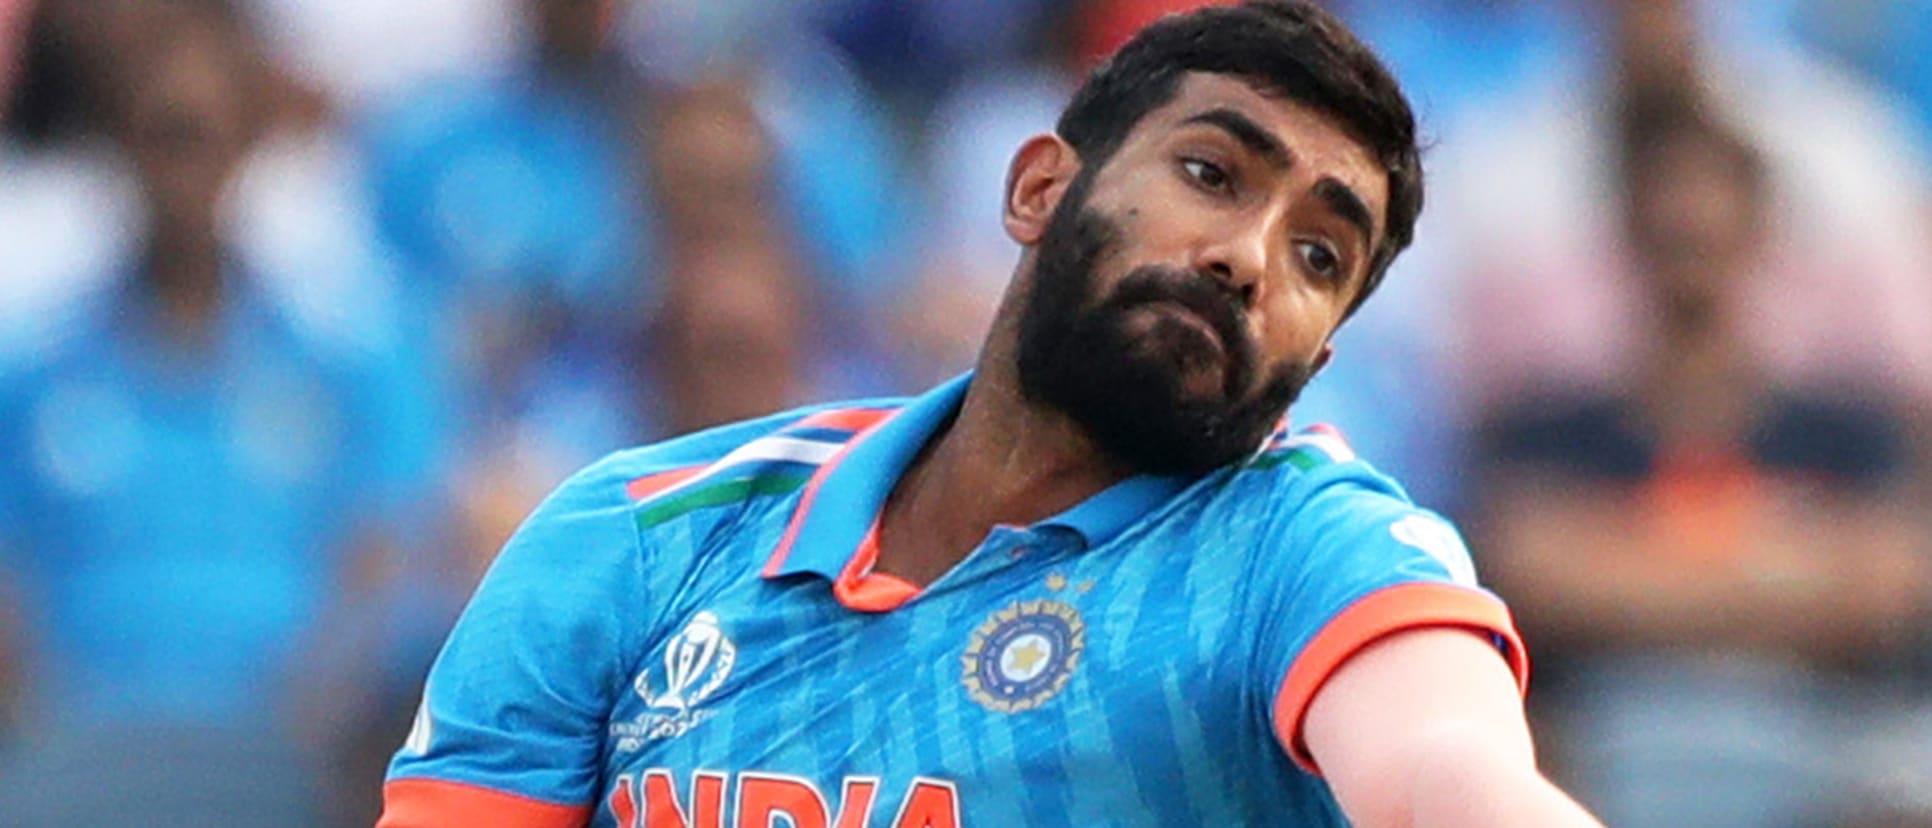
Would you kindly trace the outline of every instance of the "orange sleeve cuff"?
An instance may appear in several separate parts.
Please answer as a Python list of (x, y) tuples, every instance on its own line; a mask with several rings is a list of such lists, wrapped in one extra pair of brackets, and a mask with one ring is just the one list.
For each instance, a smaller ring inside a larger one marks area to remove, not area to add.
[(384, 787), (384, 808), (376, 828), (444, 828), (451, 825), (469, 828), (581, 828), (589, 822), (591, 807), (551, 803), (470, 784), (423, 778), (407, 778), (388, 782)]
[(1298, 766), (1309, 773), (1320, 774), (1300, 735), (1303, 719), (1317, 691), (1346, 660), (1366, 646), (1392, 633), (1423, 627), (1460, 627), (1499, 636), (1505, 645), (1503, 654), (1516, 679), (1519, 692), (1526, 693), (1529, 670), (1527, 654), (1504, 603), (1483, 591), (1450, 584), (1429, 582), (1396, 584), (1361, 597), (1328, 622), (1304, 648), (1291, 665), (1274, 699), (1273, 718), (1277, 738)]

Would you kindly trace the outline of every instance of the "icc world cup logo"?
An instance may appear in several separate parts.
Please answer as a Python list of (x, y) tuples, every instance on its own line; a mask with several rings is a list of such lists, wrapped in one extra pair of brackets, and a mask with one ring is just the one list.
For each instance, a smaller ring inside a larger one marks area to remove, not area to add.
[(646, 704), (653, 708), (684, 714), (714, 693), (726, 679), (735, 661), (736, 648), (719, 627), (717, 618), (707, 610), (696, 614), (683, 630), (666, 644), (663, 660), (663, 687), (661, 691), (653, 689), (652, 670), (644, 670), (636, 679), (635, 688)]

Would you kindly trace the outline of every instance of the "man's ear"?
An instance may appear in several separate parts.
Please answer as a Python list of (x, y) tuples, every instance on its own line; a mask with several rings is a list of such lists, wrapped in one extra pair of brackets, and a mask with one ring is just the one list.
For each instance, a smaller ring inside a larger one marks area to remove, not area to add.
[(1330, 342), (1325, 342), (1313, 361), (1310, 378), (1320, 373), (1330, 362), (1334, 354), (1334, 346), (1331, 340)]
[(1080, 172), (1080, 161), (1074, 149), (1057, 135), (1047, 133), (1028, 139), (1014, 155), (1007, 174), (1003, 212), (1003, 222), (1008, 236), (1021, 245), (1030, 247), (1038, 243), (1067, 187)]

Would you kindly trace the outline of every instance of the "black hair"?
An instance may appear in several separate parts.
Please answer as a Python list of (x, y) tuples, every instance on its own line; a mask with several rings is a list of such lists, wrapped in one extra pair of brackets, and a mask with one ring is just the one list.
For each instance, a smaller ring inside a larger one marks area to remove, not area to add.
[(17, 77), (9, 100), (0, 100), (0, 122), (8, 136), (26, 145), (38, 147), (59, 142), (97, 125), (91, 118), (99, 107), (100, 92), (88, 84), (74, 48), (56, 24), (52, 4), (43, 2), (31, 8), (26, 19)]
[[(30, 147), (54, 146), (88, 134), (117, 129), (115, 110), (124, 103), (117, 98), (127, 80), (101, 71), (102, 55), (88, 51), (107, 48), (81, 37), (71, 10), (91, 7), (100, 0), (44, 0), (31, 9), (25, 25), (25, 37), (11, 100), (0, 98), (0, 132)], [(144, 14), (140, 47), (151, 52), (178, 36), (182, 19), (213, 27), (222, 37), (253, 44), (259, 29), (252, 15), (234, 0), (175, 0), (162, 4), (123, 5), (118, 13)]]
[(1055, 131), (1079, 153), (1087, 175), (1105, 165), (1137, 123), (1151, 111), (1173, 100), (1186, 73), (1203, 72), (1240, 77), (1267, 93), (1281, 95), (1335, 117), (1350, 136), (1363, 143), (1388, 173), (1389, 194), (1382, 241), (1373, 252), (1365, 285), (1347, 310), (1351, 316), (1379, 285), (1394, 257), (1410, 244), (1423, 201), (1423, 179), (1414, 113), (1392, 74), (1370, 50), (1334, 16), (1307, 0), (1252, 0), (1235, 6), (1217, 6), (1164, 18), (1143, 29), (1091, 74), (1061, 115)]

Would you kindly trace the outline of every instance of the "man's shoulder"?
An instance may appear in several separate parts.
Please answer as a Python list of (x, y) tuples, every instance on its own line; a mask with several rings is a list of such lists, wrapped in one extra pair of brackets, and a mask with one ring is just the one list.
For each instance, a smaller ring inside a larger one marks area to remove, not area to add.
[[(1443, 562), (1451, 578), (1474, 581), (1467, 553), (1453, 522), (1415, 502), (1395, 479), (1381, 472), (1357, 454), (1336, 428), (1319, 425), (1299, 430), (1278, 432), (1265, 449), (1231, 471), (1222, 485), (1199, 487), (1195, 496), (1206, 499), (1202, 507), (1215, 518), (1196, 522), (1217, 527), (1250, 526), (1256, 536), (1244, 539), (1245, 547), (1277, 564), (1316, 559), (1337, 561), (1358, 559), (1360, 565), (1372, 567), (1407, 554), (1402, 549), (1419, 550)], [(1336, 555), (1310, 555), (1324, 548)], [(1281, 549), (1297, 550), (1291, 555), (1279, 555)]]
[(857, 436), (904, 406), (903, 398), (873, 398), (812, 405), (746, 421), (719, 426), (607, 455), (567, 480), (552, 497), (591, 497), (606, 503), (621, 502), (637, 513), (637, 521), (646, 529), (699, 509), (795, 491)]
[(1402, 486), (1361, 457), (1334, 426), (1319, 424), (1296, 430), (1279, 429), (1262, 450), (1231, 470), (1229, 485), (1215, 489), (1217, 495), (1247, 511), (1260, 506), (1277, 520), (1292, 519), (1312, 511), (1327, 514), (1365, 509), (1414, 508)]
[(1246, 540), (1257, 570), (1287, 575), (1289, 583), (1304, 584), (1303, 578), (1318, 572), (1323, 583), (1386, 585), (1409, 580), (1439, 581), (1472, 587), (1479, 584), (1469, 551), (1453, 521), (1415, 502), (1398, 482), (1361, 458), (1334, 427), (1315, 426), (1290, 433), (1279, 433), (1266, 449), (1236, 469), (1229, 485), (1220, 487), (1215, 507), (1226, 510), (1226, 520), (1208, 521), (1224, 527), (1253, 514), (1257, 535)]
[(668, 571), (689, 565), (692, 559), (728, 548), (703, 542), (717, 526), (756, 504), (769, 505), (798, 491), (822, 463), (835, 456), (860, 431), (895, 411), (895, 400), (862, 400), (808, 407), (710, 429), (649, 445), (617, 451), (579, 470), (553, 489), (519, 528), (501, 557), (520, 561), (515, 579), (554, 578), (566, 570), (587, 578), (598, 572), (627, 571), (636, 555), (647, 555)]

